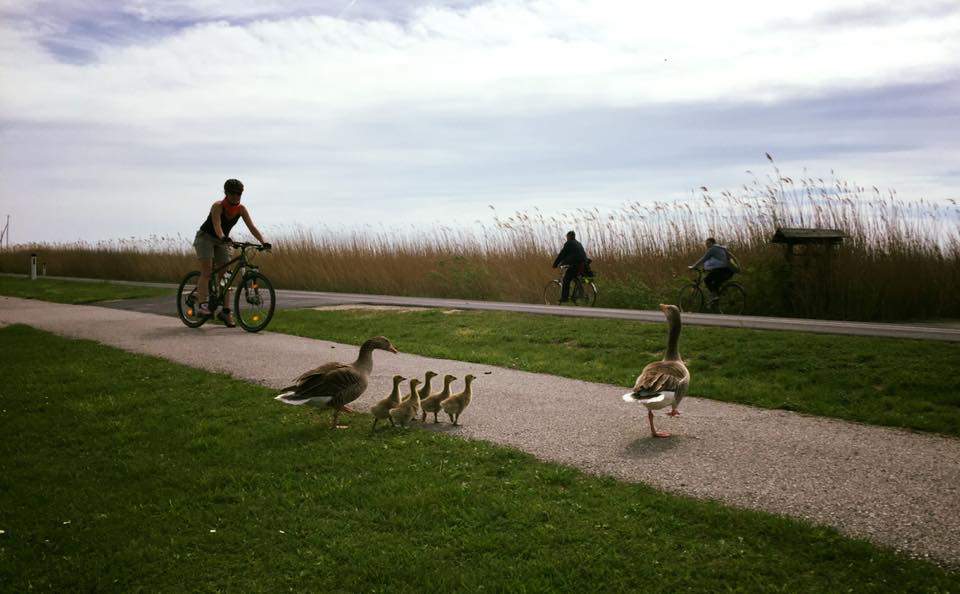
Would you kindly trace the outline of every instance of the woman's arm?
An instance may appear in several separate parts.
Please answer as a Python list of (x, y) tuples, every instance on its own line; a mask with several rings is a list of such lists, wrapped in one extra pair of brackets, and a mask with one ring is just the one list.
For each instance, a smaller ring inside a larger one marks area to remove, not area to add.
[(259, 231), (253, 223), (251, 218), (245, 206), (243, 206), (241, 211), (241, 215), (248, 229), (261, 244), (266, 243), (263, 237)]
[(224, 235), (221, 224), (222, 205), (219, 201), (214, 203), (211, 208), (210, 215), (214, 230), (214, 232), (218, 239), (223, 239)]

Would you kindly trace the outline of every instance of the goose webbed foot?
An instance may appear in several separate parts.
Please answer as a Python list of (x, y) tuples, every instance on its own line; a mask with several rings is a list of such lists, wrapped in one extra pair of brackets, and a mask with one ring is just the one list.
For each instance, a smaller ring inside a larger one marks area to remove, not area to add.
[(672, 417), (681, 416), (681, 414), (678, 410), (674, 409), (666, 413), (667, 415)]
[(332, 421), (332, 429), (345, 429), (350, 428), (346, 425), (342, 425), (338, 423), (339, 409), (337, 409), (334, 413)]
[(658, 438), (663, 438), (670, 437), (670, 433), (662, 431), (657, 431), (654, 426), (653, 417), (654, 416), (652, 411), (648, 411), (648, 417), (651, 433), (653, 437)]

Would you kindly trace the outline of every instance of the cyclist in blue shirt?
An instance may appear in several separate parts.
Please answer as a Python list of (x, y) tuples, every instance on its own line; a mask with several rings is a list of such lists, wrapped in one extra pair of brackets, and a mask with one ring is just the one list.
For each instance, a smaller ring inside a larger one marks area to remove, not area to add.
[(699, 260), (687, 268), (694, 269), (702, 265), (707, 274), (704, 280), (709, 293), (708, 297), (712, 301), (716, 299), (721, 285), (732, 277), (739, 269), (736, 259), (725, 246), (718, 245), (714, 237), (710, 237), (705, 240), (707, 250)]

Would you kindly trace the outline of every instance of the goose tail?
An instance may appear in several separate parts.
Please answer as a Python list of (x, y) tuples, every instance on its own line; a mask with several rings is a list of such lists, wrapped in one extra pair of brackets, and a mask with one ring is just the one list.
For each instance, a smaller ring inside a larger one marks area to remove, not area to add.
[(633, 403), (638, 402), (639, 399), (637, 398), (636, 393), (632, 392), (628, 392), (630, 393), (622, 394), (622, 398), (625, 402), (629, 402)]
[(293, 400), (292, 398), (296, 393), (292, 391), (288, 391), (280, 394), (273, 398), (286, 404), (295, 405), (302, 405), (308, 401), (304, 399)]

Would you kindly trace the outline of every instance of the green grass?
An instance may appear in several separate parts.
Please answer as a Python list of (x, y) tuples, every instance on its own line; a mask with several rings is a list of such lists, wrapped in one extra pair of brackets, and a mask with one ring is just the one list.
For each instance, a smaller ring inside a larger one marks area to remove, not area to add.
[(368, 416), (357, 416), (350, 430), (332, 431), (308, 410), (278, 405), (265, 388), (84, 341), (63, 339), (23, 326), (0, 328), (5, 374), (0, 396), (0, 590), (234, 591), (452, 591), (681, 591), (764, 590), (775, 591), (957, 591), (960, 575), (801, 522), (661, 493), (650, 488), (590, 476), (501, 447), (420, 430), (388, 430), (370, 436)]
[[(960, 436), (960, 343), (830, 335), (805, 333), (699, 327), (686, 325), (681, 336), (680, 349), (692, 373), (691, 395), (767, 408), (777, 408), (880, 425), (901, 427)], [(462, 312), (450, 314), (434, 311), (404, 313), (363, 311), (278, 310), (269, 330), (356, 344), (375, 334), (387, 335), (401, 351), (435, 357), (472, 361), (630, 387), (645, 364), (662, 356), (666, 340), (666, 324), (544, 316), (494, 312)]]
[(27, 278), (18, 277), (0, 276), (0, 295), (62, 303), (79, 304), (110, 300), (156, 297), (176, 294), (174, 289), (116, 284), (103, 281), (67, 281), (48, 279), (31, 280)]

